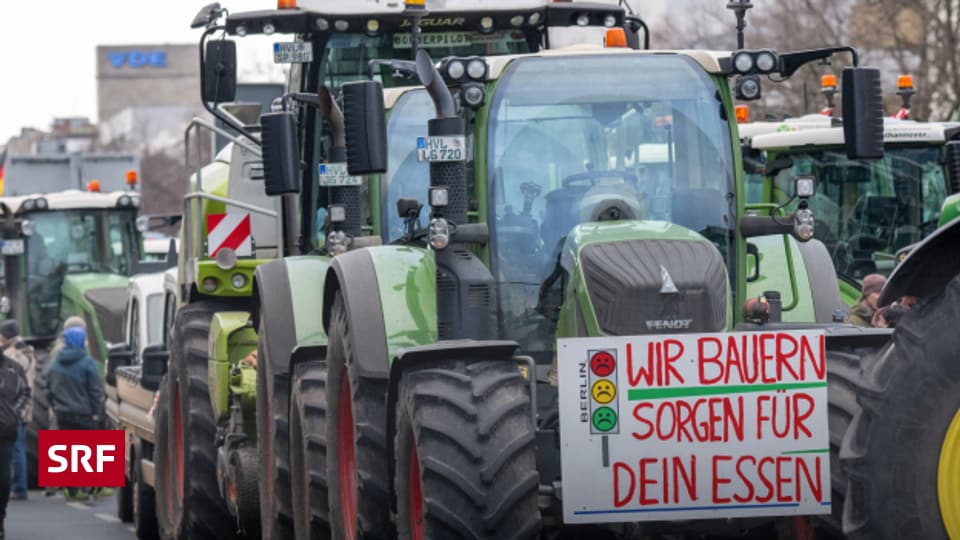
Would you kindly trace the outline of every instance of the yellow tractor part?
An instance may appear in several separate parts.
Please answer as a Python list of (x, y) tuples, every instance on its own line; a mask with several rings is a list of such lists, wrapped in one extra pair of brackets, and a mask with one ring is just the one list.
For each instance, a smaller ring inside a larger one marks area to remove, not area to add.
[(952, 540), (960, 540), (960, 411), (958, 411), (947, 430), (941, 450), (938, 471), (938, 495), (941, 514), (948, 537)]

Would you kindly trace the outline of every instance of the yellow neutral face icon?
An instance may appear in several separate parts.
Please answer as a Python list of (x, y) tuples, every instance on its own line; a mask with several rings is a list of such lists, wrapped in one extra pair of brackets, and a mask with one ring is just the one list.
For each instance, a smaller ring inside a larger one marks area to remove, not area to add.
[(607, 380), (599, 380), (592, 385), (591, 392), (592, 396), (595, 401), (602, 404), (610, 403), (616, 397), (616, 388), (613, 383)]

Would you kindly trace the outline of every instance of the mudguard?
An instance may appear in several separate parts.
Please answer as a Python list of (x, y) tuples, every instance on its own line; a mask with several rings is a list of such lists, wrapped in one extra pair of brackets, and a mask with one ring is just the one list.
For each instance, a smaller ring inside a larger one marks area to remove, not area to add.
[(960, 272), (960, 253), (956, 250), (960, 242), (960, 216), (948, 223), (917, 244), (914, 248), (892, 272), (887, 281), (878, 301), (878, 306), (884, 306), (904, 296), (928, 297), (937, 294), (945, 288), (948, 282)]
[(323, 303), (324, 281), (331, 261), (328, 257), (309, 256), (299, 256), (273, 261), (258, 267), (255, 274), (255, 323), (268, 325), (269, 331), (265, 345), (266, 358), (274, 375), (287, 375), (297, 359), (312, 352), (322, 352), (327, 343), (327, 337), (322, 324), (320, 307)]
[[(743, 298), (740, 306), (734, 306), (738, 310), (742, 309), (742, 302), (748, 298), (757, 297), (768, 291), (780, 291), (782, 306), (786, 308), (792, 305), (792, 309), (784, 309), (782, 313), (782, 322), (828, 322), (831, 318), (821, 321), (810, 286), (818, 286), (810, 282), (816, 278), (808, 273), (809, 267), (798, 242), (791, 237), (783, 235), (771, 235), (750, 238), (749, 242), (757, 246), (759, 252), (760, 270), (758, 280), (747, 282), (747, 293)], [(835, 278), (829, 286), (836, 290), (839, 297), (839, 284)], [(753, 273), (752, 258), (747, 262), (751, 266), (747, 271), (748, 276)], [(792, 279), (795, 284), (797, 293), (794, 297)], [(827, 308), (823, 306), (822, 311), (827, 312)], [(829, 310), (830, 315), (836, 307)], [(823, 305), (833, 304), (828, 302)]]
[[(248, 325), (251, 315), (247, 312), (237, 311), (235, 312), (218, 312), (213, 316), (208, 339), (208, 386), (214, 419), (219, 422), (227, 419), (229, 415), (229, 397), (232, 391), (245, 391), (247, 386), (241, 382), (251, 375), (243, 373), (252, 369), (240, 370), (234, 375), (231, 368), (240, 362), (247, 354), (256, 349), (256, 334)], [(249, 395), (245, 399), (241, 392), (241, 400), (249, 403)]]
[[(400, 381), (405, 370), (415, 367), (428, 365), (439, 360), (447, 360), (453, 358), (483, 360), (483, 361), (496, 360), (509, 361), (513, 359), (516, 352), (519, 348), (519, 344), (513, 341), (491, 341), (458, 340), (433, 343), (426, 345), (399, 349), (390, 365), (387, 401), (387, 431), (386, 435), (387, 447), (387, 463), (392, 467), (388, 475), (390, 492), (394, 493), (394, 450), (396, 411), (395, 405), (398, 395)], [(396, 504), (396, 498), (392, 497), (392, 505)]]
[(324, 328), (328, 328), (333, 299), (336, 291), (340, 290), (348, 309), (354, 355), (360, 376), (388, 379), (391, 360), (400, 349), (437, 342), (436, 281), (436, 268), (433, 253), (425, 249), (403, 246), (379, 246), (346, 253), (335, 258), (330, 266), (325, 284), (323, 307)]

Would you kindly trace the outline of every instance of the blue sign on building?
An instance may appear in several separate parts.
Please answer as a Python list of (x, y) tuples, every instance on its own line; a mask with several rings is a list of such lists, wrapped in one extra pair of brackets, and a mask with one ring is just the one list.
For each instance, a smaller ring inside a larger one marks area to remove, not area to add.
[(120, 68), (126, 66), (133, 68), (162, 68), (167, 67), (167, 52), (162, 50), (143, 51), (141, 50), (131, 50), (127, 51), (108, 51), (109, 62), (116, 68)]

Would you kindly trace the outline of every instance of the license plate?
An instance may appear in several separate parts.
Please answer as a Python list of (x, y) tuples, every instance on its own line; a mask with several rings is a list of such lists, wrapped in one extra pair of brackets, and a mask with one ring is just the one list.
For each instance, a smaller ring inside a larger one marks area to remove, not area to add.
[(291, 63), (310, 63), (313, 59), (313, 53), (311, 44), (307, 42), (287, 42), (283, 43), (274, 43), (274, 62), (278, 64)]
[(318, 169), (319, 185), (322, 187), (347, 186), (358, 186), (362, 184), (362, 177), (349, 175), (346, 163), (331, 163), (329, 164), (319, 164)]
[(418, 160), (421, 162), (450, 162), (465, 161), (465, 136), (432, 136), (430, 137), (421, 137), (417, 138)]
[[(436, 32), (434, 33), (422, 33), (419, 37), (418, 45), (423, 48), (440, 47), (461, 47), (470, 46), (473, 42), (473, 35), (469, 32)], [(411, 33), (400, 33), (394, 35), (393, 40), (394, 48), (411, 48)]]
[(18, 255), (24, 253), (24, 242), (20, 239), (12, 239), (10, 240), (3, 240), (0, 248), (0, 252), (4, 255)]

